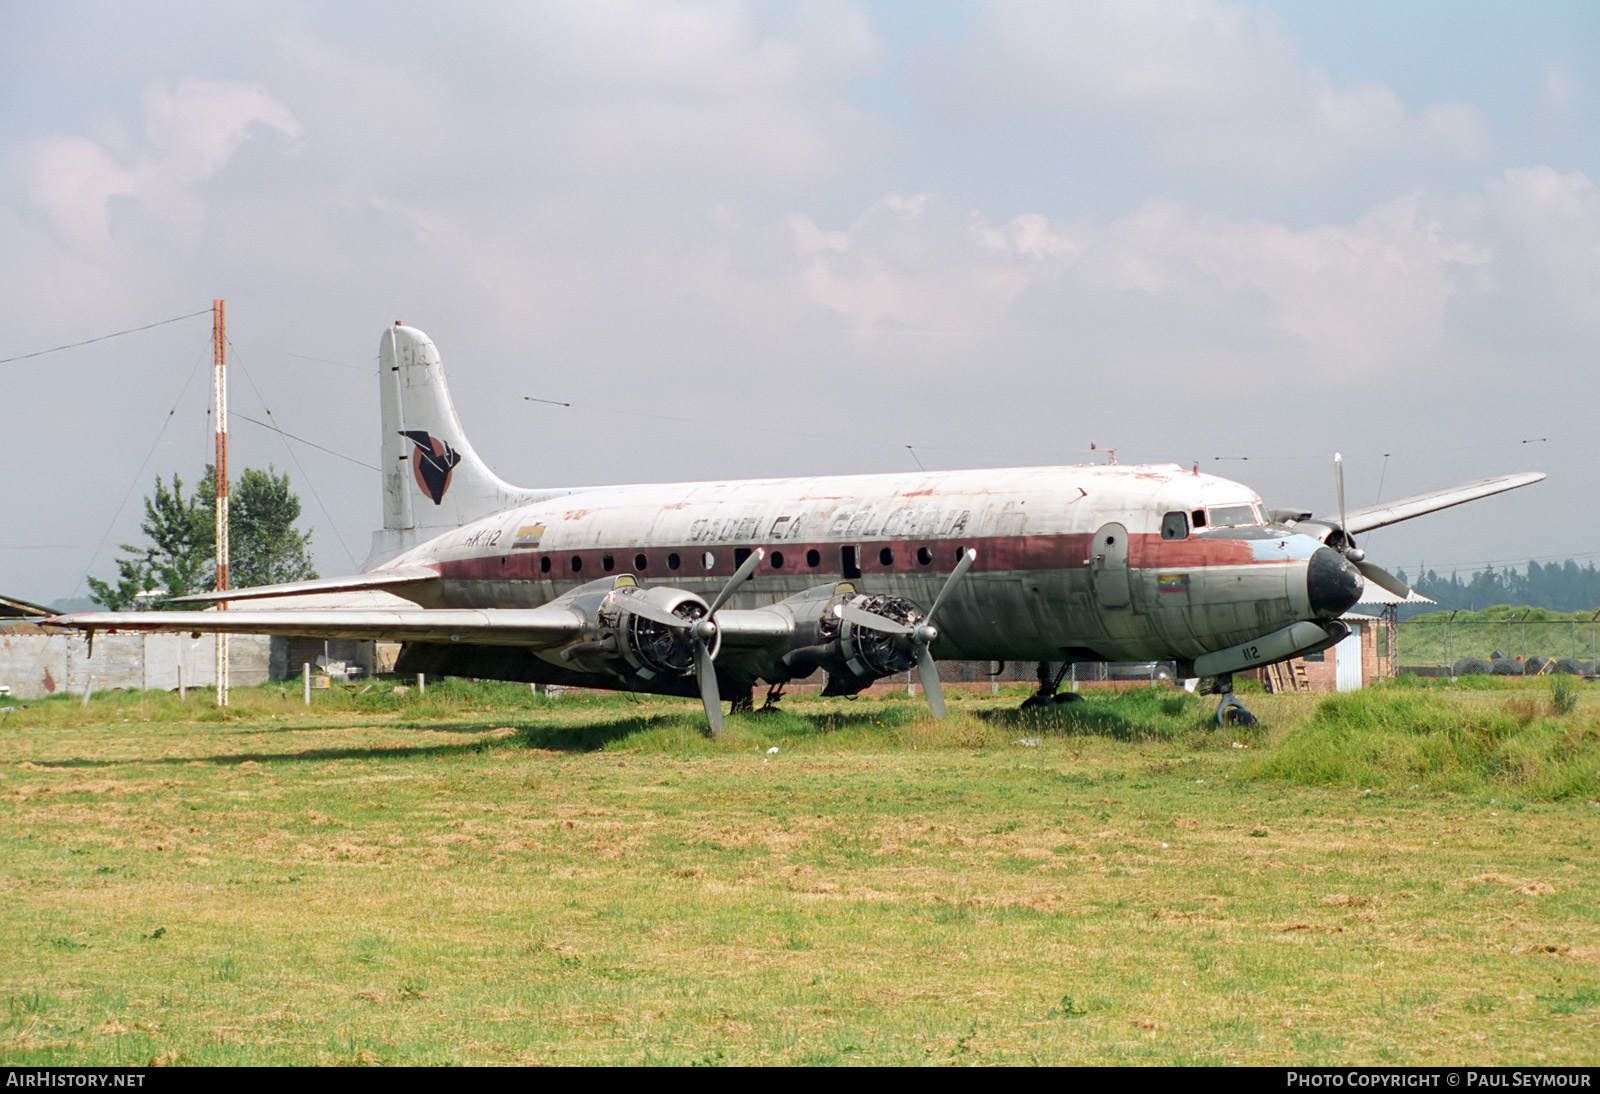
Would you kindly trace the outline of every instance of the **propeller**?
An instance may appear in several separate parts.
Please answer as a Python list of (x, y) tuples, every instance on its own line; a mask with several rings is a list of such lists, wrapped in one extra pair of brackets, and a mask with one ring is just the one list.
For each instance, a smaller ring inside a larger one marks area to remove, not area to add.
[(765, 550), (757, 547), (743, 562), (711, 603), (706, 614), (691, 623), (691, 633), (695, 642), (695, 656), (696, 674), (700, 687), (703, 704), (712, 736), (720, 735), (722, 728), (721, 700), (716, 679), (712, 649), (717, 637), (716, 613), (754, 572), (765, 557)]
[(765, 550), (757, 547), (743, 562), (709, 605), (705, 614), (697, 618), (684, 618), (637, 595), (628, 597), (626, 611), (676, 630), (687, 631), (694, 644), (694, 660), (695, 672), (711, 734), (716, 737), (722, 730), (721, 700), (714, 667), (714, 652), (718, 632), (715, 616), (743, 583), (748, 580), (765, 557)]
[(947, 712), (936, 663), (930, 653), (930, 646), (940, 635), (932, 622), (954, 586), (968, 572), (976, 557), (976, 551), (970, 548), (964, 551), (956, 565), (940, 589), (927, 613), (914, 625), (910, 626), (847, 603), (839, 608), (840, 617), (858, 626), (886, 633), (907, 636), (915, 648), (919, 679), (934, 718), (943, 718)]
[(1346, 514), (1342, 454), (1336, 453), (1334, 459), (1335, 482), (1339, 515), (1339, 531), (1343, 539), (1342, 553), (1362, 574), (1368, 580), (1401, 599), (1408, 597), (1412, 591), (1406, 583), (1366, 559), (1365, 552), (1355, 546), (1353, 540), (1345, 530)]

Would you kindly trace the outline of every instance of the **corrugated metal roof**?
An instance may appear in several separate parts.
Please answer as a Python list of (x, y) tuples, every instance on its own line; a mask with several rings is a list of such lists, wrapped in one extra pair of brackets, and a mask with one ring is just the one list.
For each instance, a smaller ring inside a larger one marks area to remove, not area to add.
[(57, 614), (51, 609), (12, 598), (0, 596), (0, 617), (43, 617)]
[(1405, 598), (1399, 597), (1368, 580), (1363, 579), (1365, 584), (1363, 592), (1357, 603), (1363, 605), (1427, 604), (1437, 604), (1433, 600), (1417, 593), (1414, 589), (1409, 591), (1409, 596)]

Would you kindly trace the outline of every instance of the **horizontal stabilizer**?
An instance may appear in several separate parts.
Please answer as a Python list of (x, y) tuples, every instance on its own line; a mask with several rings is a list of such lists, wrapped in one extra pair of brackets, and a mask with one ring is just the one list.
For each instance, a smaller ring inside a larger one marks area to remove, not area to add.
[(357, 591), (383, 590), (406, 596), (406, 587), (439, 580), (438, 571), (426, 566), (404, 566), (341, 577), (312, 579), (303, 581), (192, 594), (174, 598), (169, 603), (198, 604)]
[[(1547, 478), (1543, 472), (1530, 472), (1498, 476), (1352, 510), (1346, 516), (1344, 528), (1348, 534), (1353, 535), (1407, 520), (1436, 511), (1535, 483)], [(1317, 518), (1325, 522), (1337, 522), (1336, 514)]]

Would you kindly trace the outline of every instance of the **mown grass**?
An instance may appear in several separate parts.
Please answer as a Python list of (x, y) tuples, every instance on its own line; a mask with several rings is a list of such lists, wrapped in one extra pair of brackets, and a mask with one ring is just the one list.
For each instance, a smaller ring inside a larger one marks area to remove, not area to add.
[[(229, 712), (148, 692), (50, 701), (5, 714), (0, 790), (0, 1061), (7, 1063), (1260, 1063), (1594, 1063), (1600, 1052), (1600, 890), (1590, 798), (1548, 783), (1547, 762), (1570, 736), (1572, 772), (1589, 753), (1598, 702), (1586, 688), (1569, 716), (1551, 714), (1543, 690), (1477, 693), (1390, 688), (1357, 697), (1251, 696), (1261, 729), (1213, 732), (1212, 701), (1149, 689), (1023, 714), (1014, 696), (959, 696), (942, 723), (907, 698), (787, 701), (782, 712), (733, 716), (722, 739), (707, 740), (692, 702), (533, 695), (525, 688), (449, 683), (416, 693), (322, 694), (308, 713), (294, 688), (237, 690)], [(1315, 766), (1331, 750), (1362, 758), (1341, 772)]]

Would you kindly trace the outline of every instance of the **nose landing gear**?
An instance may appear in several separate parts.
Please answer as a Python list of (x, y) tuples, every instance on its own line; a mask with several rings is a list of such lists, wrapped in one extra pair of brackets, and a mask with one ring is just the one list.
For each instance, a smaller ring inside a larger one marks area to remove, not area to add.
[(1216, 718), (1218, 727), (1239, 726), (1253, 726), (1258, 724), (1258, 720), (1233, 693), (1232, 673), (1220, 675), (1212, 679), (1211, 683), (1202, 690), (1202, 694), (1213, 694), (1221, 696)]

